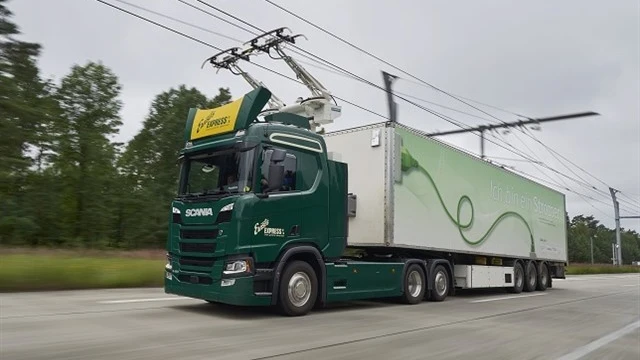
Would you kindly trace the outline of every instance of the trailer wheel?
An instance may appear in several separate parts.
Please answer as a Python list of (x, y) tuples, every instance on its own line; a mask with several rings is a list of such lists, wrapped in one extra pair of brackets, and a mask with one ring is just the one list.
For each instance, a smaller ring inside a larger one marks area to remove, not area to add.
[(515, 262), (514, 267), (513, 286), (507, 289), (511, 292), (517, 294), (522, 292), (524, 287), (524, 278), (525, 278), (522, 264), (519, 262)]
[(539, 265), (538, 272), (538, 276), (536, 290), (540, 291), (544, 291), (548, 288), (549, 273), (547, 265), (544, 263), (540, 263)]
[(524, 289), (525, 292), (531, 292), (535, 290), (537, 286), (538, 282), (538, 276), (536, 268), (535, 262), (531, 261), (529, 261), (526, 266)]
[(448, 274), (445, 268), (441, 265), (437, 265), (434, 270), (433, 276), (434, 280), (434, 287), (431, 293), (430, 300), (435, 301), (442, 301), (446, 298), (449, 291), (449, 281)]
[(409, 304), (416, 304), (422, 301), (424, 297), (426, 286), (426, 281), (425, 274), (421, 266), (417, 264), (411, 264), (408, 268), (405, 274), (404, 281), (404, 289), (402, 297), (402, 302)]
[(289, 316), (299, 316), (307, 314), (314, 306), (317, 298), (318, 286), (317, 277), (315, 272), (311, 265), (303, 261), (292, 261), (284, 270), (279, 288), (278, 306), (281, 312)]

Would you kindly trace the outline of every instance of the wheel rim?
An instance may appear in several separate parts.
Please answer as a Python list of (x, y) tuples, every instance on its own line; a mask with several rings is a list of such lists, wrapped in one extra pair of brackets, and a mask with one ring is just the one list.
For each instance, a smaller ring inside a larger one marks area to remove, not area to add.
[(308, 301), (311, 295), (311, 281), (307, 274), (302, 272), (296, 272), (291, 278), (288, 284), (288, 296), (289, 300), (294, 306), (299, 307), (304, 306)]
[(445, 294), (447, 286), (447, 282), (446, 275), (442, 272), (438, 272), (435, 277), (435, 289), (437, 293), (437, 294), (441, 296)]
[(522, 269), (519, 268), (521, 267), (516, 267), (515, 273), (516, 283), (516, 287), (518, 288), (522, 286), (522, 283), (524, 279), (524, 276), (522, 276)]
[(547, 270), (545, 266), (543, 266), (541, 270), (541, 279), (542, 285), (545, 285), (547, 282)]
[(416, 297), (419, 296), (420, 292), (422, 291), (423, 283), (422, 278), (418, 272), (419, 271), (413, 271), (409, 274), (408, 281), (408, 289), (409, 293), (412, 297)]
[(528, 274), (529, 282), (531, 286), (535, 285), (536, 279), (536, 275), (534, 269), (530, 267), (529, 273)]
[(516, 287), (521, 287), (523, 283), (523, 275), (522, 270), (518, 267), (517, 267), (515, 272), (516, 282)]

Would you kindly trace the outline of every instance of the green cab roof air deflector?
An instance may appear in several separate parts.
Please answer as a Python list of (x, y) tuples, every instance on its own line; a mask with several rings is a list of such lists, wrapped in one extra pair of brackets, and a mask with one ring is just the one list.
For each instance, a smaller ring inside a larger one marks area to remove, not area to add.
[(289, 113), (275, 113), (264, 117), (267, 122), (279, 122), (288, 125), (292, 125), (309, 130), (311, 129), (309, 119), (295, 114)]

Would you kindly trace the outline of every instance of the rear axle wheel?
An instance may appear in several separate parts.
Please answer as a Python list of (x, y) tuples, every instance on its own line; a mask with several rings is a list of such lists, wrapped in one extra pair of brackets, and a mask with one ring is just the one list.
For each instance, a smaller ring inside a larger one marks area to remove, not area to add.
[(509, 291), (517, 294), (522, 292), (524, 285), (524, 272), (522, 264), (520, 262), (516, 262), (514, 265), (513, 283), (512, 287), (508, 288)]
[(538, 282), (538, 276), (536, 266), (534, 261), (529, 261), (526, 266), (524, 290), (526, 292), (531, 292), (535, 290), (537, 286)]
[(408, 268), (405, 274), (404, 281), (404, 290), (402, 298), (402, 301), (408, 304), (416, 304), (422, 301), (424, 297), (425, 292), (426, 284), (425, 274), (421, 266), (417, 264), (411, 264)]
[(447, 296), (449, 292), (449, 281), (448, 274), (445, 268), (441, 265), (437, 265), (434, 270), (433, 277), (434, 283), (433, 281), (434, 286), (431, 292), (430, 300), (434, 301), (443, 301)]

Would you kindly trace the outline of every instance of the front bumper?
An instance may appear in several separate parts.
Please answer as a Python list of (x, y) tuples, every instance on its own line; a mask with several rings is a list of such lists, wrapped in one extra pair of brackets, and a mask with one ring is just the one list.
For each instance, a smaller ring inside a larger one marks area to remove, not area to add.
[(258, 295), (254, 294), (254, 284), (255, 276), (238, 277), (229, 279), (215, 279), (209, 284), (205, 284), (201, 283), (197, 284), (179, 280), (185, 276), (196, 276), (199, 274), (192, 274), (185, 272), (177, 274), (165, 269), (164, 286), (165, 293), (205, 300), (208, 301), (243, 306), (267, 306), (271, 304), (271, 294), (265, 293)]

